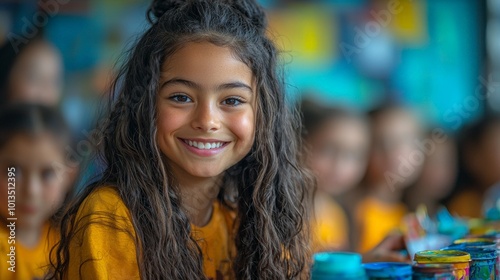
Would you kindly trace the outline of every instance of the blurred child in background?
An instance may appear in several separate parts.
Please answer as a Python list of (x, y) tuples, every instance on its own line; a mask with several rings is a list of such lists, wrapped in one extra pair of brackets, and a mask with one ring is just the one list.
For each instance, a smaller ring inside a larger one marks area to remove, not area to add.
[(363, 253), (371, 249), (392, 231), (398, 228), (403, 217), (407, 211), (406, 207), (402, 202), (403, 190), (414, 182), (419, 173), (421, 164), (412, 160), (412, 154), (417, 148), (416, 143), (421, 137), (421, 128), (418, 120), (410, 111), (402, 107), (392, 106), (385, 106), (369, 112), (371, 122), (372, 140), (367, 172), (363, 183), (367, 193), (363, 197), (356, 206), (354, 216), (355, 229), (352, 235), (357, 245), (357, 250)]
[(0, 105), (4, 105), (8, 103), (13, 103), (24, 102), (42, 104), (49, 106), (55, 106), (59, 104), (61, 98), (62, 82), (62, 61), (60, 53), (52, 44), (38, 36), (24, 44), (18, 45), (16, 49), (8, 40), (0, 49), (0, 62), (2, 66), (0, 69)]
[(482, 216), (482, 208), (485, 192), (496, 183), (500, 181), (500, 116), (496, 115), (492, 115), (481, 119), (463, 129), (459, 145), (460, 159), (460, 166), (459, 183), (456, 194), (452, 197), (448, 205), (451, 213), (459, 215), (463, 217), (478, 218)]
[(313, 251), (338, 250), (346, 250), (349, 246), (349, 222), (345, 212), (337, 200), (340, 196), (357, 185), (361, 180), (366, 168), (369, 144), (369, 130), (367, 120), (361, 115), (346, 109), (322, 106), (306, 99), (301, 105), (303, 117), (307, 155), (307, 162), (316, 179), (317, 185), (314, 202), (315, 208), (315, 222), (313, 226)]
[[(65, 147), (68, 145), (70, 136), (65, 123), (59, 113), (49, 108), (39, 105), (18, 104), (2, 108), (0, 112), (0, 203), (0, 217), (3, 224), (0, 228), (0, 255), (5, 256), (11, 254), (11, 246), (15, 246), (15, 272), (7, 270), (9, 263), (2, 261), (0, 273), (0, 279), (9, 280), (42, 279), (49, 264), (49, 251), (58, 240), (59, 235), (55, 226), (55, 214), (61, 206), (71, 186), (76, 170), (66, 159)], [(11, 228), (6, 227), (13, 221), (7, 219), (15, 216), (15, 242), (8, 243)], [(9, 187), (14, 187), (15, 194), (9, 193), (15, 197), (15, 207), (10, 214), (7, 204), (13, 198), (8, 196)]]
[(411, 212), (416, 212), (418, 205), (424, 205), (430, 217), (435, 217), (439, 209), (443, 207), (442, 202), (452, 191), (456, 180), (458, 163), (456, 145), (454, 139), (449, 135), (444, 134), (438, 138), (435, 137), (437, 131), (442, 131), (442, 129), (436, 128), (427, 133), (425, 138), (429, 145), (428, 150), (425, 155), (425, 158), (420, 175), (417, 180), (412, 186), (408, 188), (405, 194), (405, 199), (408, 207)]

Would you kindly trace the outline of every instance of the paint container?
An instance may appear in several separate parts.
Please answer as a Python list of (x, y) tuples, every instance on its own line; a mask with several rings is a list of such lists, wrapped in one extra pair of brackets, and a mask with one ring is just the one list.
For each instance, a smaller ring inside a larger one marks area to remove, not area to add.
[[(478, 238), (474, 237), (470, 237), (468, 238), (460, 239), (455, 241), (453, 246), (459, 244), (463, 245), (467, 247), (480, 248), (484, 249), (495, 250), (497, 254), (497, 257), (495, 267), (495, 271), (496, 279), (500, 279), (500, 251), (498, 245), (498, 244), (495, 240), (491, 238), (481, 237)], [(468, 250), (464, 250), (462, 251), (466, 251)]]
[(459, 239), (453, 242), (453, 245), (463, 245), (468, 247), (472, 247), (479, 248), (496, 250), (497, 249), (497, 245), (493, 240), (484, 238), (466, 238), (464, 239)]
[(413, 280), (455, 280), (454, 270), (454, 266), (450, 264), (414, 264), (412, 268), (413, 270)]
[(365, 270), (361, 264), (362, 258), (360, 254), (347, 252), (321, 252), (323, 253), (318, 253), (313, 256), (314, 261), (311, 273), (311, 280), (328, 280), (332, 279), (345, 280), (367, 280)]
[(455, 244), (443, 249), (444, 250), (460, 250), (469, 253), (471, 257), (470, 270), (470, 279), (477, 280), (496, 280), (497, 264), (497, 254), (496, 249), (486, 248), (472, 247), (468, 247), (466, 242), (462, 244)]
[(477, 237), (491, 242), (494, 242), (496, 245), (497, 255), (497, 259), (496, 266), (497, 264), (496, 271), (496, 279), (498, 279), (500, 280), (500, 232), (496, 231), (494, 231), (482, 236)]
[(410, 264), (390, 262), (379, 262), (377, 263), (372, 263), (364, 264), (363, 267), (364, 267), (369, 280), (412, 280), (412, 269)]
[(418, 264), (449, 264), (453, 266), (453, 272), (455, 279), (460, 280), (469, 280), (470, 270), (470, 254), (466, 252), (453, 250), (428, 250), (426, 251), (422, 251), (415, 254), (414, 261)]

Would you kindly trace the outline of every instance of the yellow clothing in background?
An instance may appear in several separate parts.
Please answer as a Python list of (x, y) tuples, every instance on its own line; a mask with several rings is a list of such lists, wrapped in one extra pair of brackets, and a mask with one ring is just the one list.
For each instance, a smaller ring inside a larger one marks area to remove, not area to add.
[(470, 190), (466, 190), (459, 193), (453, 197), (448, 205), (448, 209), (451, 214), (455, 215), (459, 215), (460, 217), (473, 218), (482, 218), (482, 211), (483, 197), (478, 193)]
[[(15, 239), (15, 244), (10, 244), (8, 243), (10, 232), (6, 225), (2, 225), (0, 229), (0, 253), (1, 257), (0, 272), (0, 279), (5, 280), (26, 280), (43, 279), (50, 264), (49, 256), (51, 248), (59, 241), (59, 233), (47, 223), (43, 228), (40, 236), (40, 240), (34, 248), (27, 248), (20, 243), (19, 239)], [(6, 254), (10, 254), (10, 247), (15, 245), (15, 272), (8, 271), (10, 264), (6, 262), (11, 258)]]
[(321, 210), (316, 212), (312, 227), (313, 252), (329, 251), (334, 250), (345, 250), (349, 244), (348, 235), (349, 237), (349, 229), (348, 220), (345, 211), (337, 202), (332, 199), (330, 199)]
[[(116, 189), (109, 187), (104, 187), (95, 191), (87, 197), (78, 210), (75, 227), (76, 233), (70, 244), (70, 261), (67, 279), (140, 279), (137, 253), (136, 248), (136, 236), (129, 211), (121, 199)], [(228, 274), (231, 270), (230, 264), (234, 241), (232, 233), (232, 224), (234, 220), (234, 213), (225, 208), (218, 203), (214, 203), (213, 213), (210, 221), (206, 226), (199, 228), (193, 226), (193, 235), (202, 249), (204, 274), (210, 279), (226, 279), (220, 277)]]
[(367, 197), (359, 202), (355, 215), (356, 223), (359, 229), (359, 233), (360, 239), (357, 248), (359, 252), (364, 253), (374, 248), (378, 244), (392, 231), (399, 229), (402, 220), (407, 211), (406, 206), (402, 203), (389, 204), (372, 197)]

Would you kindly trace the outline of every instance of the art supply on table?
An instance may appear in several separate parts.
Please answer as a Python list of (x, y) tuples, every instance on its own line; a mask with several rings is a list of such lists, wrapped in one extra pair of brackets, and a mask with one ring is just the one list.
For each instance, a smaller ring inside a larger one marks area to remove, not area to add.
[(415, 254), (414, 261), (418, 264), (449, 264), (453, 266), (454, 271), (455, 279), (460, 280), (469, 280), (470, 270), (470, 264), (471, 257), (469, 253), (461, 251), (451, 250), (428, 250), (426, 251), (422, 251)]
[(413, 272), (413, 280), (455, 280), (454, 266), (450, 264), (414, 264), (412, 268)]
[(377, 263), (369, 263), (362, 265), (365, 269), (367, 276), (369, 280), (412, 280), (412, 268), (410, 264), (403, 263), (387, 262), (379, 262)]
[(463, 243), (459, 244), (454, 244), (442, 250), (458, 250), (463, 251), (469, 253), (471, 257), (470, 270), (470, 279), (477, 280), (492, 280), (497, 279), (497, 259), (498, 255), (496, 249), (497, 248), (483, 248), (479, 247), (467, 246), (467, 243)]
[(361, 264), (362, 258), (360, 254), (347, 252), (323, 252), (314, 254), (313, 259), (314, 261), (311, 273), (311, 280), (328, 280), (332, 279), (343, 280), (367, 280), (365, 270)]
[(449, 236), (438, 234), (434, 229), (434, 232), (427, 232), (421, 224), (427, 225), (428, 230), (432, 228), (431, 224), (432, 224), (426, 216), (426, 212), (425, 207), (421, 207), (419, 212), (414, 214), (409, 214), (405, 216), (402, 222), (402, 228), (404, 233), (404, 237), (407, 250), (410, 256), (414, 256), (418, 252), (428, 250), (438, 250), (450, 244), (452, 240)]

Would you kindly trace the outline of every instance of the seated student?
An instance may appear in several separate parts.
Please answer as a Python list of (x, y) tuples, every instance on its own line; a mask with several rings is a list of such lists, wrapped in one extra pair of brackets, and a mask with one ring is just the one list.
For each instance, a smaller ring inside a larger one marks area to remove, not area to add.
[(366, 175), (362, 184), (366, 193), (355, 206), (354, 219), (355, 229), (353, 233), (357, 250), (363, 253), (371, 249), (386, 236), (399, 228), (403, 217), (408, 210), (402, 201), (404, 189), (414, 183), (420, 171), (421, 164), (410, 158), (417, 148), (416, 143), (421, 137), (421, 128), (419, 122), (413, 114), (404, 107), (388, 105), (374, 110), (369, 113), (371, 123), (372, 139), (371, 148)]
[(338, 201), (339, 197), (357, 185), (364, 174), (367, 162), (370, 135), (367, 120), (361, 115), (347, 109), (323, 106), (309, 100), (304, 100), (301, 105), (304, 127), (304, 136), (308, 165), (315, 177), (317, 185), (314, 198), (314, 210), (315, 217), (313, 225), (313, 251), (340, 250), (345, 250), (350, 247), (349, 232), (350, 223), (344, 209)]
[(300, 162), (300, 135), (296, 130), (298, 117), (288, 108), (278, 68), (278, 53), (266, 32), (267, 25), (263, 9), (254, 0), (209, 0), (180, 1), (156, 0), (147, 14), (151, 24), (135, 45), (115, 82), (120, 83), (104, 128), (100, 130), (106, 167), (101, 177), (85, 189), (68, 208), (62, 220), (61, 240), (52, 278), (61, 279), (309, 279), (308, 268), (311, 259), (308, 244), (308, 229), (305, 225), (309, 221), (310, 181)]
[(478, 218), (482, 217), (482, 207), (485, 193), (491, 187), (500, 180), (500, 116), (496, 115), (490, 115), (479, 120), (463, 128), (460, 138), (459, 147), (460, 161), (459, 178), (456, 192), (449, 201), (448, 206), (451, 213), (470, 218)]
[(0, 47), (0, 62), (2, 66), (0, 69), (0, 104), (17, 103), (21, 102), (28, 103), (35, 103), (50, 106), (57, 106), (61, 100), (62, 82), (62, 59), (58, 50), (49, 42), (43, 39), (41, 35), (38, 35), (25, 44), (21, 44), (17, 50), (8, 40), (4, 45)]
[(438, 211), (443, 205), (443, 201), (451, 192), (456, 181), (458, 163), (456, 146), (455, 141), (451, 135), (447, 135), (441, 128), (436, 128), (429, 131), (424, 139), (430, 143), (428, 149), (425, 153), (425, 158), (421, 172), (416, 182), (405, 191), (405, 201), (411, 212), (415, 212), (419, 205), (425, 205), (428, 215), (434, 219)]
[[(55, 214), (62, 205), (67, 193), (71, 190), (71, 183), (74, 177), (76, 169), (66, 160), (65, 148), (68, 144), (70, 135), (61, 115), (52, 109), (37, 105), (26, 105), (21, 104), (4, 107), (0, 110), (0, 175), (0, 215), (2, 222), (0, 229), (0, 253), (3, 257), (0, 273), (0, 280), (11, 280), (41, 279), (45, 276), (49, 263), (49, 251), (59, 239), (58, 229), (56, 225)], [(11, 264), (5, 261), (6, 255), (15, 252), (15, 266), (10, 271)], [(7, 225), (15, 222), (15, 241), (7, 242), (12, 234)], [(6, 205), (15, 198), (15, 205), (11, 213)], [(16, 220), (8, 220), (14, 216)]]

